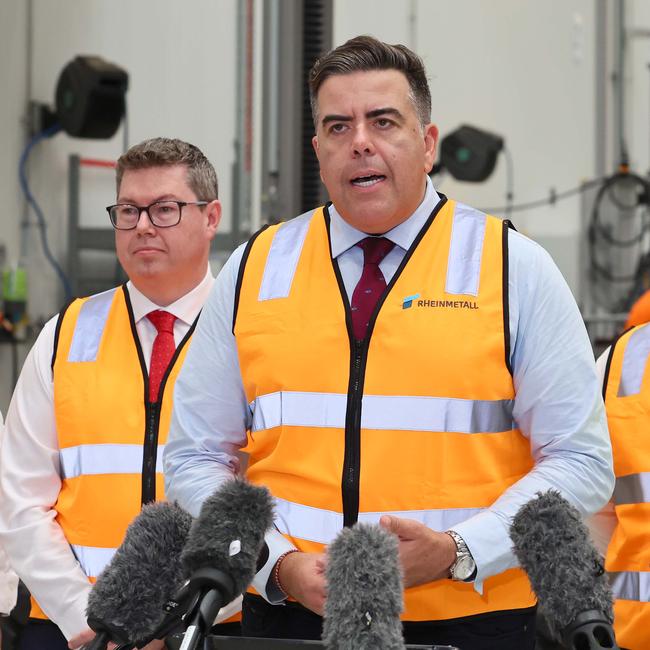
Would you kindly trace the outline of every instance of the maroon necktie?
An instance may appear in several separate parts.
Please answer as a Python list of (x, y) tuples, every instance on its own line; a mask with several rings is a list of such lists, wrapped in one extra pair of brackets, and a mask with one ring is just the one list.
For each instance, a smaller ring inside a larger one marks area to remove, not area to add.
[(149, 399), (151, 403), (157, 401), (160, 384), (162, 379), (175, 352), (175, 345), (173, 332), (173, 328), (176, 317), (171, 313), (161, 310), (155, 310), (146, 315), (157, 330), (157, 335), (154, 341), (152, 349), (149, 371)]
[(383, 237), (367, 237), (357, 244), (364, 251), (364, 264), (361, 277), (353, 292), (351, 305), (353, 329), (355, 338), (360, 340), (365, 337), (368, 324), (373, 311), (386, 286), (386, 281), (379, 267), (380, 263), (393, 247), (394, 243)]

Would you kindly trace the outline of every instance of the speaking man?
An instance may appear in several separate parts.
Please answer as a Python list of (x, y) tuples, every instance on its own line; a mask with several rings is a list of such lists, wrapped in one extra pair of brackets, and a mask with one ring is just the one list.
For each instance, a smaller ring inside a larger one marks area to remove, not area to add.
[(269, 554), (243, 604), (243, 633), (257, 636), (319, 638), (326, 590), (323, 554), (342, 526), (377, 521), (398, 536), (405, 584), (404, 630), (407, 643), (448, 644), (478, 650), (533, 649), (535, 598), (512, 553), (508, 532), (511, 516), (541, 489), (556, 488), (584, 513), (594, 512), (608, 500), (613, 484), (611, 453), (591, 348), (577, 307), (561, 275), (545, 251), (504, 222), (437, 193), (427, 176), (433, 164), (439, 130), (431, 122), (430, 94), (422, 59), (405, 47), (358, 36), (323, 56), (310, 72), (310, 85), (315, 131), (313, 143), (331, 203), (261, 232), (233, 254), (217, 280), (176, 387), (171, 432), (165, 454), (167, 494), (195, 513), (218, 481), (238, 470), (237, 449), (249, 453), (248, 479), (270, 488), (276, 500), (276, 531), (267, 535)]

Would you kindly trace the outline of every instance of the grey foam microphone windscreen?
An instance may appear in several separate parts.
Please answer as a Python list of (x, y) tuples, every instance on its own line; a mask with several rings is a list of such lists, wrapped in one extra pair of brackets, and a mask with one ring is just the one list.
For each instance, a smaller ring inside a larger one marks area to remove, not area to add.
[(160, 502), (144, 506), (139, 514), (127, 528), (124, 540), (107, 566), (99, 576), (89, 595), (87, 613), (90, 626), (97, 632), (107, 632), (110, 638), (124, 642), (145, 637), (154, 630), (163, 619), (163, 605), (177, 590), (183, 582), (183, 569), (180, 559), (192, 521), (191, 515), (174, 503)]
[(539, 494), (519, 509), (513, 520), (510, 529), (515, 555), (528, 576), (541, 608), (547, 617), (552, 632), (560, 639), (566, 629), (574, 623), (581, 613), (592, 611), (601, 612), (610, 624), (613, 620), (612, 597), (601, 557), (593, 545), (579, 512), (558, 491), (551, 490)]
[(400, 617), (403, 607), (403, 592), (402, 575), (398, 553), (398, 541), (396, 536), (375, 525), (357, 523), (353, 527), (343, 529), (329, 546), (326, 571), (327, 593), (323, 630), (323, 640), (328, 650), (401, 650), (405, 648)]
[(225, 482), (204, 502), (198, 517), (193, 524), (181, 557), (186, 577), (191, 577), (192, 573), (200, 569), (208, 567), (218, 569), (229, 575), (234, 580), (235, 592), (232, 598), (244, 592), (254, 577), (257, 560), (264, 543), (264, 535), (273, 524), (273, 500), (267, 488), (252, 485), (244, 480), (235, 478)]

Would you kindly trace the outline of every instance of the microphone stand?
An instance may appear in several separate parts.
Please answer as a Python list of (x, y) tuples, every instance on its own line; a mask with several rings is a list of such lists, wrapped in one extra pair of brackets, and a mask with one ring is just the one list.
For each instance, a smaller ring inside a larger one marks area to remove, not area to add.
[(179, 650), (196, 650), (205, 639), (211, 628), (220, 609), (234, 598), (236, 587), (233, 578), (228, 574), (221, 570), (210, 567), (205, 567), (195, 572), (182, 589), (188, 593), (198, 594), (194, 607), (183, 618), (186, 630), (183, 636), (183, 641)]

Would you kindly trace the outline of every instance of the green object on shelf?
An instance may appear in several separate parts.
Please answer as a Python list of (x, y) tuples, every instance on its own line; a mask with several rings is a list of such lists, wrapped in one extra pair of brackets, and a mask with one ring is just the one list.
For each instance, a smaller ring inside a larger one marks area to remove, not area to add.
[(21, 267), (15, 267), (3, 270), (2, 295), (3, 301), (18, 302), (26, 302), (27, 298), (27, 274), (25, 269)]

